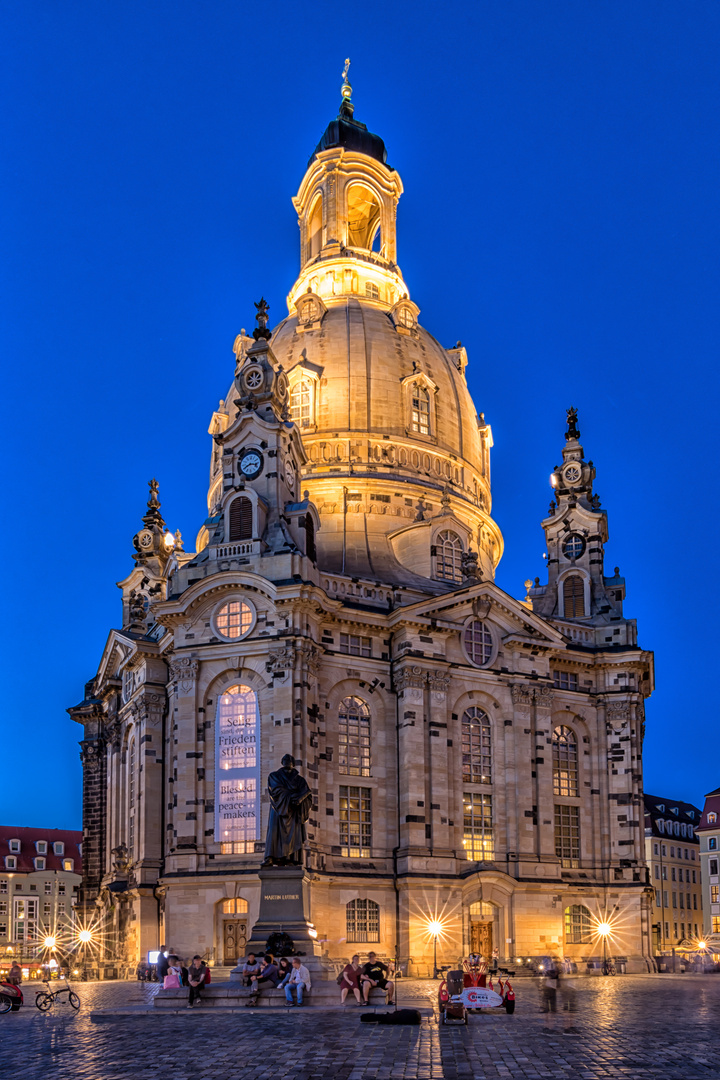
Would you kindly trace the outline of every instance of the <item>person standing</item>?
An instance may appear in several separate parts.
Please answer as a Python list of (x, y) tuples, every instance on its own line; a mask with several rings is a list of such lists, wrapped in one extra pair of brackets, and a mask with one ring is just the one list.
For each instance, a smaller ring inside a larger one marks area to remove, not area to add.
[(188, 970), (188, 975), (189, 995), (187, 1008), (192, 1008), (196, 1005), (201, 1003), (200, 991), (206, 980), (207, 971), (205, 963), (200, 956), (196, 954), (193, 958), (191, 965)]
[(543, 1033), (547, 1035), (552, 1034), (552, 1027), (550, 1019), (551, 1014), (556, 1014), (557, 1010), (557, 995), (560, 978), (560, 970), (557, 964), (552, 960), (543, 973), (542, 992), (542, 1011), (545, 1015), (545, 1020)]
[(360, 980), (361, 972), (359, 962), (359, 955), (355, 954), (351, 959), (351, 962), (345, 966), (342, 973), (341, 992), (341, 1003), (344, 1003), (350, 991), (352, 991), (359, 1007), (362, 1003), (360, 985)]
[(300, 958), (296, 956), (292, 960), (292, 970), (287, 980), (283, 980), (286, 998), (286, 1007), (294, 1007), (295, 1003), (293, 1000), (293, 987), (297, 995), (297, 1007), (302, 1006), (304, 992), (311, 990), (311, 982), (309, 970), (302, 963)]
[(164, 982), (164, 979), (168, 972), (169, 964), (168, 955), (173, 950), (166, 950), (166, 948), (163, 944), (160, 949), (156, 966), (157, 978), (158, 982)]
[(17, 961), (13, 961), (7, 977), (7, 982), (13, 985), (18, 986), (22, 983), (22, 970)]

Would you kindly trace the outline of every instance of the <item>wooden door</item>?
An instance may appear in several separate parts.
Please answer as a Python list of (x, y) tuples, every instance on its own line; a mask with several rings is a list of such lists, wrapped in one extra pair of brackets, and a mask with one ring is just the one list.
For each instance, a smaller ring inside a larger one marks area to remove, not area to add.
[(247, 920), (225, 920), (223, 926), (223, 962), (225, 966), (229, 965), (234, 967), (240, 958), (244, 957), (247, 940)]
[(478, 953), (485, 962), (491, 962), (493, 945), (492, 936), (492, 922), (477, 922), (473, 921), (471, 924), (471, 952)]

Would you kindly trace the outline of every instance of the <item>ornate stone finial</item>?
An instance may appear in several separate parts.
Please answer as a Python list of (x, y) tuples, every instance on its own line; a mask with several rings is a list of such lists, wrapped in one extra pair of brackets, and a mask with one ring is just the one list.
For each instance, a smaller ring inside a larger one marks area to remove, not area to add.
[(481, 581), (483, 577), (482, 571), (479, 565), (479, 557), (477, 552), (471, 549), (466, 552), (463, 552), (461, 556), (461, 573), (463, 582), (470, 581)]
[(570, 407), (567, 411), (567, 422), (568, 426), (565, 437), (567, 441), (580, 438), (580, 431), (577, 425), (577, 411), (574, 407)]
[(342, 74), (343, 80), (341, 92), (343, 99), (350, 99), (352, 95), (352, 88), (349, 82), (348, 74), (351, 61), (348, 57), (345, 61), (344, 70)]
[(272, 336), (271, 331), (267, 329), (269, 305), (262, 296), (260, 302), (256, 302), (255, 305), (257, 311), (256, 320), (259, 326), (253, 332), (253, 338), (257, 341), (262, 339), (269, 340)]
[(147, 503), (148, 508), (152, 510), (158, 510), (161, 505), (158, 498), (159, 486), (158, 482), (154, 477), (149, 483), (150, 497)]
[(176, 552), (184, 552), (184, 546), (180, 530), (177, 530), (174, 535), (174, 548)]
[(448, 508), (450, 505), (450, 496), (448, 487), (446, 486), (444, 489), (443, 494), (441, 498), (441, 503), (443, 507)]
[(556, 504), (553, 498), (550, 502), (548, 512), (548, 516), (554, 516), (556, 509)]

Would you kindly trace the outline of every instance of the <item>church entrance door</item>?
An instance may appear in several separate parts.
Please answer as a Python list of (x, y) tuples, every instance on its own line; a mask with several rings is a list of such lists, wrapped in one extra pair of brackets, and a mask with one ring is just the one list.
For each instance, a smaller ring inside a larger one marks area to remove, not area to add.
[(247, 940), (247, 919), (241, 920), (225, 920), (223, 924), (223, 965), (228, 966), (235, 966), (238, 960), (244, 957)]
[(492, 955), (493, 945), (492, 922), (487, 922), (471, 921), (471, 951), (480, 955), (485, 961), (490, 962)]

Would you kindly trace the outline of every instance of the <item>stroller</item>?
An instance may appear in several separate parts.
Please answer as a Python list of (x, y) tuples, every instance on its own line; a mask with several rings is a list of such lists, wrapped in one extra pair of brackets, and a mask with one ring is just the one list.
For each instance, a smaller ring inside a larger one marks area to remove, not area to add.
[(11, 1011), (18, 1011), (23, 1003), (24, 999), (20, 987), (14, 984), (6, 982), (0, 982), (0, 1015)]

